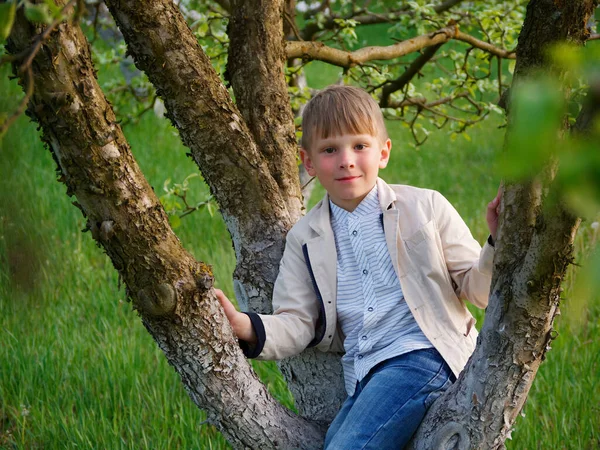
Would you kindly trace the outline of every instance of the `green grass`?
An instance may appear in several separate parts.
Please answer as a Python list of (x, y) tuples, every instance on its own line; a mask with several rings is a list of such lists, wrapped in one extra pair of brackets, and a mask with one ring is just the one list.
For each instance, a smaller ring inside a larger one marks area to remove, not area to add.
[[(89, 234), (80, 233), (85, 221), (66, 194), (64, 185), (56, 182), (55, 167), (48, 151), (40, 144), (35, 125), (22, 116), (0, 143), (1, 174), (0, 181), (0, 448), (17, 449), (108, 448), (112, 449), (229, 448), (215, 428), (202, 423), (206, 417), (188, 398), (178, 378), (127, 302), (108, 258), (94, 244)], [(560, 335), (540, 370), (524, 411), (526, 416), (518, 420), (509, 449), (591, 449), (600, 446), (600, 391), (597, 380), (600, 370), (600, 300), (597, 294), (589, 304), (577, 307), (577, 302), (565, 301), (558, 329)], [(393, 145), (392, 161), (382, 175), (390, 183), (404, 183), (439, 189), (457, 208), (480, 242), (486, 237), (484, 206), (494, 195), (499, 181), (492, 163), (503, 142), (503, 131), (492, 121), (471, 131), (471, 141), (460, 137), (452, 142), (444, 132), (434, 134), (419, 151), (409, 147), (410, 136), (398, 123), (388, 123)], [(167, 177), (176, 182), (197, 171), (170, 124), (148, 113), (139, 123), (124, 129), (140, 166), (159, 194)], [(212, 217), (205, 210), (186, 217), (176, 231), (184, 246), (198, 258), (213, 265), (218, 286), (232, 295), (231, 276), (235, 262), (228, 233), (218, 214)], [(291, 399), (273, 362), (255, 366), (272, 391), (288, 405)], [(0, 70), (0, 111), (7, 111), (19, 97), (20, 91)], [(319, 78), (321, 86), (336, 80), (336, 71), (322, 72), (318, 65), (309, 66), (309, 80)], [(584, 223), (577, 246), (581, 261), (591, 238), (590, 223)], [(197, 178), (192, 181), (191, 198), (202, 200), (208, 193), (207, 187)], [(568, 320), (572, 304), (581, 320)], [(312, 203), (322, 195), (322, 189), (317, 188)]]

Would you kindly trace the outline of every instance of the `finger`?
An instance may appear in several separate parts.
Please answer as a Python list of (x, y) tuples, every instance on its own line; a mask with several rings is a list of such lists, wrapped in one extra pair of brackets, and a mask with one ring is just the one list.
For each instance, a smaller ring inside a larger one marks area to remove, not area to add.
[(227, 298), (222, 290), (218, 289), (214, 289), (215, 293), (216, 296), (223, 308), (227, 311), (232, 305), (228, 298)]

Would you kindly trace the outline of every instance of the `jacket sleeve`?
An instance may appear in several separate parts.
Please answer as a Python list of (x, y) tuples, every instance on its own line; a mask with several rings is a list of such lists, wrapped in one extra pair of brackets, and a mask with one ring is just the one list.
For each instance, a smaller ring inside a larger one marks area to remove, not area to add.
[(318, 305), (316, 296), (304, 258), (301, 244), (291, 230), (287, 237), (285, 249), (280, 265), (279, 273), (275, 283), (273, 297), (273, 315), (266, 315), (249, 313), (257, 338), (257, 346), (250, 348), (243, 348), (246, 356), (264, 360), (278, 360), (302, 352), (314, 338), (316, 323), (318, 315)]
[(478, 307), (483, 308), (487, 307), (491, 280), (494, 252), (494, 248), (487, 242), (481, 247), (471, 234), (469, 229), (457, 211), (443, 195), (438, 192), (433, 191), (433, 210), (446, 264), (455, 288), (455, 293), (459, 298), (466, 299)]

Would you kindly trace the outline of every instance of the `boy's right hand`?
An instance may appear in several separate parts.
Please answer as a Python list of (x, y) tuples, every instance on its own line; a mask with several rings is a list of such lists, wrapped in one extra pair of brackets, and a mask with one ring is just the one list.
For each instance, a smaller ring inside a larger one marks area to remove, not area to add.
[(257, 341), (256, 335), (252, 326), (250, 319), (247, 315), (237, 311), (235, 307), (220, 289), (215, 289), (216, 296), (224, 310), (225, 313), (238, 339), (245, 341), (251, 344), (255, 344)]

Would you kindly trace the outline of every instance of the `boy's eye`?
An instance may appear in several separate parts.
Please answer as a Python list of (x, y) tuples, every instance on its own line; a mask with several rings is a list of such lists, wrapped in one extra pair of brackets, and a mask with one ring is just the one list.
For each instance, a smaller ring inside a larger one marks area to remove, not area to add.
[(326, 148), (322, 151), (328, 154), (334, 153), (335, 152), (335, 148), (331, 147), (327, 147), (329, 148)]
[(355, 149), (359, 150), (363, 150), (367, 147), (366, 146), (365, 144), (357, 144), (355, 147)]

